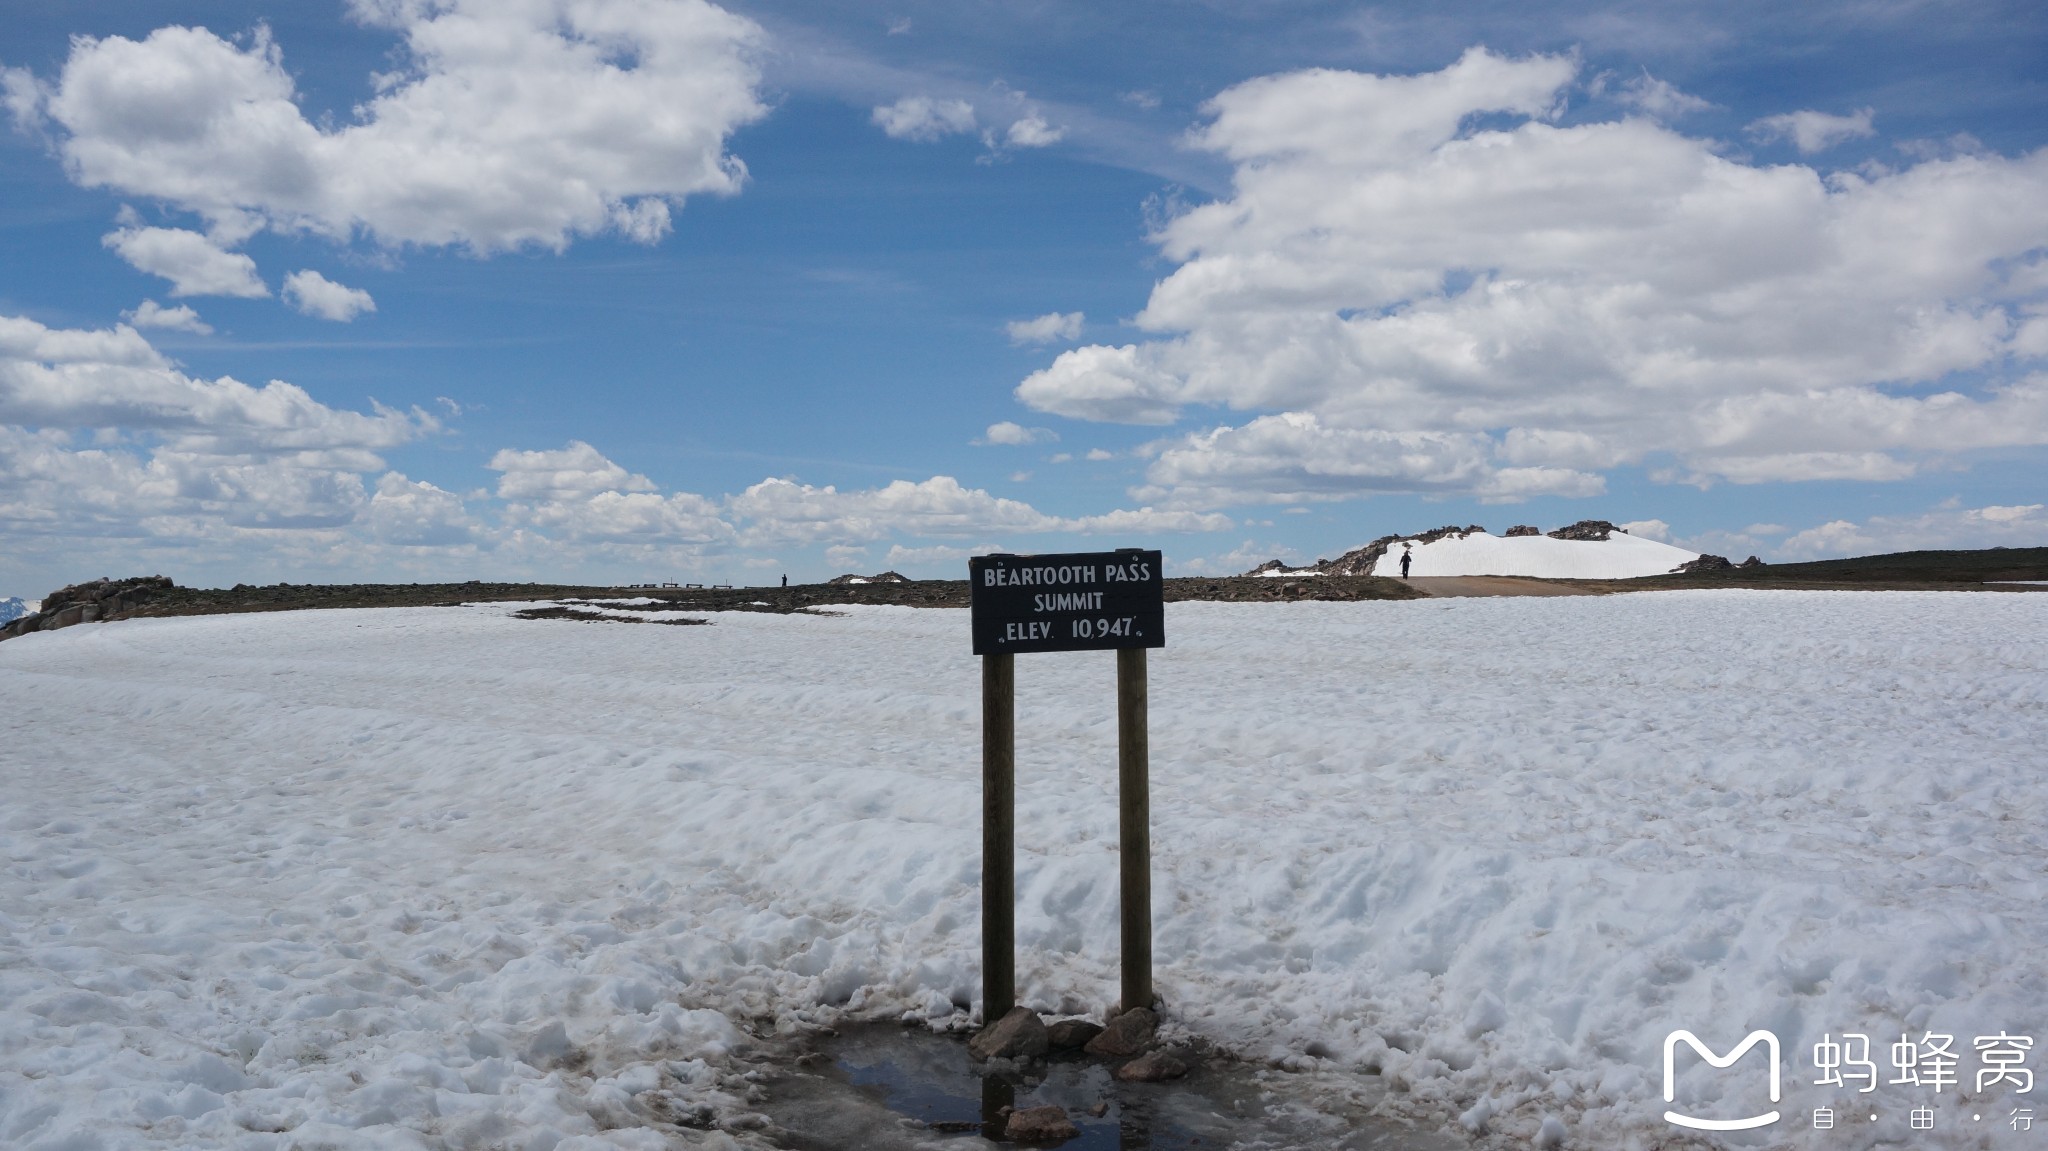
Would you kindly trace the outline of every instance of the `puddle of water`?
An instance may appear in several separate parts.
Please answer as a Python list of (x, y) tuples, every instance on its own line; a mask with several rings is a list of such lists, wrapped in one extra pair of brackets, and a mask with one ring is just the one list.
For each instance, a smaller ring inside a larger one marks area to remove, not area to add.
[(1059, 1104), (1080, 1130), (1080, 1136), (1058, 1145), (1062, 1151), (1285, 1151), (1464, 1151), (1468, 1143), (1406, 1129), (1341, 1105), (1306, 1106), (1283, 1074), (1210, 1059), (1182, 1080), (1155, 1085), (1114, 1081), (1107, 1065), (1075, 1053), (1037, 1062), (1027, 1069), (992, 1072), (968, 1059), (963, 1039), (884, 1024), (854, 1026), (819, 1042), (811, 1073), (792, 1075), (771, 1085), (764, 1109), (777, 1122), (776, 1140), (799, 1151), (973, 1151), (1018, 1145), (1002, 1142), (1002, 1108)]

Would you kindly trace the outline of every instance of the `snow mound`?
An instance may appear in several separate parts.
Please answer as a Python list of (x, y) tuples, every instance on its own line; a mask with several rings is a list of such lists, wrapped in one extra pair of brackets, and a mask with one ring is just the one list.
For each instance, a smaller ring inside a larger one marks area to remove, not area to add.
[[(1635, 578), (1663, 574), (1698, 557), (1700, 553), (1617, 532), (1605, 540), (1571, 540), (1540, 536), (1497, 537), (1483, 531), (1459, 536), (1449, 536), (1413, 546), (1412, 577), (1476, 576), (1487, 575), (1544, 578), (1609, 579)], [(1391, 545), (1373, 568), (1373, 575), (1399, 577), (1401, 546)]]

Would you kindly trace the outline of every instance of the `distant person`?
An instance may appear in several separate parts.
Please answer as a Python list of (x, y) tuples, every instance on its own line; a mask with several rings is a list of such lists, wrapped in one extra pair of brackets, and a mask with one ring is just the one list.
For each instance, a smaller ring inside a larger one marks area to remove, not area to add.
[(1408, 548), (1404, 547), (1404, 551), (1400, 559), (1401, 578), (1405, 580), (1408, 579), (1412, 561), (1412, 551)]
[(788, 586), (788, 578), (785, 573), (781, 578), (781, 586), (786, 589)]

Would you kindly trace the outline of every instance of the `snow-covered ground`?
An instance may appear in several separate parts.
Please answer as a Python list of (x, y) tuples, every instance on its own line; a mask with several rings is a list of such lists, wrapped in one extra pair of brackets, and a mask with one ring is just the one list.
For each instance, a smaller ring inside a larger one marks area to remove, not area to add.
[[(1482, 531), (1465, 536), (1451, 536), (1414, 546), (1410, 576), (1423, 577), (1496, 575), (1541, 578), (1619, 579), (1664, 574), (1701, 554), (1653, 540), (1616, 532), (1604, 541), (1554, 539), (1547, 536), (1498, 537)], [(1396, 543), (1376, 562), (1373, 575), (1399, 577), (1402, 545)]]
[[(492, 606), (142, 620), (34, 634), (0, 646), (0, 1074), (0, 1145), (12, 1148), (552, 1148), (730, 1146), (728, 1134), (654, 1125), (697, 1113), (747, 1135), (746, 1026), (847, 1012), (948, 1023), (977, 992), (979, 696), (964, 612), (855, 607), (834, 618), (728, 613), (690, 629), (514, 619)], [(1306, 1068), (1379, 1068), (1396, 1086), (1386, 1106), (1434, 1126), (1483, 1125), (1487, 1145), (1523, 1146), (1549, 1115), (1575, 1148), (1669, 1147), (1659, 1068), (1665, 1034), (1686, 1027), (1722, 1052), (1759, 1026), (1785, 1043), (1784, 1121), (1728, 1145), (1817, 1148), (2033, 1146), (2048, 1133), (2007, 1131), (2006, 1114), (2034, 1096), (1880, 1084), (1870, 1095), (1813, 1086), (1812, 1045), (1861, 1031), (1882, 1073), (1900, 1031), (1949, 1033), (1973, 1088), (1975, 1035), (2047, 1037), (2048, 595), (1725, 592), (1584, 598), (1169, 606), (1169, 648), (1151, 653), (1157, 979), (1175, 1024), (1248, 1055)], [(1024, 657), (1018, 677), (1019, 984), (1023, 1000), (1050, 1010), (1095, 1011), (1117, 994), (1113, 660), (1096, 653)], [(1746, 1115), (1762, 1094), (1762, 1073), (1712, 1072), (1687, 1055), (1680, 1098), (1699, 1115)], [(1844, 1116), (1837, 1130), (1813, 1131), (1808, 1111), (1826, 1101)], [(1926, 1104), (1936, 1129), (1908, 1132), (1908, 1109)]]

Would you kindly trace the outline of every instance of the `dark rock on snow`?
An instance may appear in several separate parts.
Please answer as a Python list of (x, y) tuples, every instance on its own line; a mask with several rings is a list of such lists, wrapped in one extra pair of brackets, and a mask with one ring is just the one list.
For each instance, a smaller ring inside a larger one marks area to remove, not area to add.
[(1577, 541), (1607, 541), (1613, 532), (1622, 530), (1605, 520), (1583, 520), (1562, 528), (1551, 531), (1547, 535), (1552, 538)]
[(1708, 554), (1704, 554), (1693, 560), (1684, 562), (1672, 570), (1676, 573), (1693, 573), (1724, 572), (1733, 570), (1735, 566), (1725, 557)]
[(1539, 528), (1531, 525), (1517, 525), (1507, 530), (1505, 534), (1506, 538), (1525, 537), (1534, 537), (1542, 534)]

